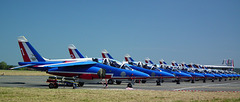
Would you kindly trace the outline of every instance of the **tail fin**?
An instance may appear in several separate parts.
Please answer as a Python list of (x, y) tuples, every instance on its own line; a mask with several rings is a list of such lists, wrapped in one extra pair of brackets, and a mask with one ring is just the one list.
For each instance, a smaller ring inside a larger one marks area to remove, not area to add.
[(18, 36), (18, 41), (20, 49), (24, 62), (30, 62), (34, 61), (45, 62), (45, 60), (32, 46), (24, 36), (20, 36), (19, 38)]
[(150, 58), (146, 58), (145, 61), (147, 63), (154, 64), (151, 60)]
[(172, 66), (178, 66), (178, 64), (174, 61), (172, 61)]
[(68, 47), (69, 53), (70, 53), (70, 57), (73, 59), (80, 58), (85, 58), (76, 47), (72, 44), (71, 43)]
[(134, 61), (128, 53), (126, 56), (125, 54), (125, 61), (130, 62), (134, 62)]
[(158, 61), (160, 62), (158, 63), (166, 65), (168, 64), (162, 59)]
[(230, 66), (234, 67), (234, 60), (232, 59), (226, 59), (228, 60), (224, 59), (222, 63), (223, 65)]
[(182, 62), (182, 66), (188, 68), (190, 67), (184, 62)]
[(107, 58), (107, 57), (111, 59), (114, 59), (107, 51), (106, 49), (102, 51), (102, 56), (103, 58)]

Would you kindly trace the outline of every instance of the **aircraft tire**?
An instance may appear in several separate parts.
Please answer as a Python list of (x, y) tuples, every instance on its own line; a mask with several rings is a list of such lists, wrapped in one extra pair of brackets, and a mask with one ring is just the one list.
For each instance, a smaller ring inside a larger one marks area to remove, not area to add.
[(108, 84), (113, 84), (114, 83), (113, 79), (109, 79), (108, 82)]
[(206, 83), (206, 79), (203, 79), (203, 83)]
[(83, 87), (84, 83), (85, 82), (79, 82), (78, 86), (81, 87)]
[(161, 82), (162, 83), (165, 81), (162, 79)]
[(214, 79), (212, 79), (212, 82), (214, 82)]
[(145, 83), (146, 83), (146, 80), (143, 80), (140, 82)]
[(49, 86), (50, 89), (55, 88), (55, 85), (52, 83), (50, 83)]
[(132, 84), (130, 83), (128, 83), (127, 87), (132, 88)]
[(115, 82), (119, 85), (120, 85), (122, 81), (115, 80), (117, 81)]
[(180, 80), (178, 78), (176, 81), (176, 84), (180, 84)]
[(158, 84), (155, 85), (160, 86), (161, 86), (161, 81), (159, 79), (155, 82)]
[(191, 83), (195, 83), (194, 78), (193, 80), (192, 78)]

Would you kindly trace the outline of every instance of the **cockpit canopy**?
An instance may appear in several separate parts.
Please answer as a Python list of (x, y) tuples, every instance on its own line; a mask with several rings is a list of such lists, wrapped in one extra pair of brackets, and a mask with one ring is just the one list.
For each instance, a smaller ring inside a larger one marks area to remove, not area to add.
[(133, 70), (133, 69), (129, 67), (129, 66), (118, 61), (113, 59), (105, 58), (104, 58), (102, 62), (103, 64), (107, 65), (118, 68), (122, 69)]

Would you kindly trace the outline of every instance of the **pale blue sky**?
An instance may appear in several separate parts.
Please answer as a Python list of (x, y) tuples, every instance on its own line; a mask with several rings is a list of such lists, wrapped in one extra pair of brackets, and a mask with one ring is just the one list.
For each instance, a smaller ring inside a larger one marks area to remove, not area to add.
[(239, 45), (240, 31), (240, 0), (71, 0), (8, 0), (0, 0), (0, 47), (1, 45), (0, 61), (4, 61), (10, 64), (16, 65), (18, 61), (23, 61), (19, 49), (17, 42), (17, 37), (23, 34), (39, 52), (42, 55), (47, 58), (70, 58), (67, 48), (68, 44), (73, 44), (85, 55), (89, 57), (101, 57), (101, 51), (106, 48), (115, 59), (122, 61), (126, 53), (130, 54), (136, 60), (142, 61), (147, 57), (151, 58), (156, 63), (163, 58), (168, 64), (173, 60), (179, 62), (206, 64), (221, 64), (223, 59), (234, 58), (236, 68), (240, 66), (240, 49)]

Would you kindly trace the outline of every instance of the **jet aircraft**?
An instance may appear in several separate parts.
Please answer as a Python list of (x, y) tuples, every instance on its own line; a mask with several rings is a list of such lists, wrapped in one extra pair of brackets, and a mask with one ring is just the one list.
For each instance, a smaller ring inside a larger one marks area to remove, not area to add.
[[(149, 78), (149, 75), (141, 72), (122, 69), (117, 68), (99, 63), (98, 64), (94, 58), (90, 59), (89, 58), (81, 59), (57, 59), (53, 60), (47, 59), (41, 56), (29, 42), (24, 36), (20, 36), (19, 38), (18, 36), (18, 41), (20, 49), (24, 62), (20, 62), (17, 64), (21, 65), (10, 69), (16, 69), (24, 67), (29, 67), (38, 70), (45, 71), (50, 74), (67, 77), (74, 77), (76, 82), (78, 82), (80, 86), (84, 86), (84, 80), (88, 80), (113, 79), (144, 79)], [(58, 85), (52, 85), (57, 89)], [(49, 83), (49, 87), (52, 86)], [(106, 86), (104, 87), (107, 87), (107, 83)]]
[(152, 65), (150, 66), (155, 66), (160, 69), (167, 72), (174, 74), (176, 77), (176, 81), (175, 79), (176, 83), (176, 84), (180, 84), (180, 80), (184, 78), (191, 79), (192, 79), (192, 76), (189, 74), (182, 72), (175, 68), (172, 68), (171, 66), (163, 64), (161, 65), (155, 64), (148, 58), (146, 58), (145, 61), (145, 63)]

